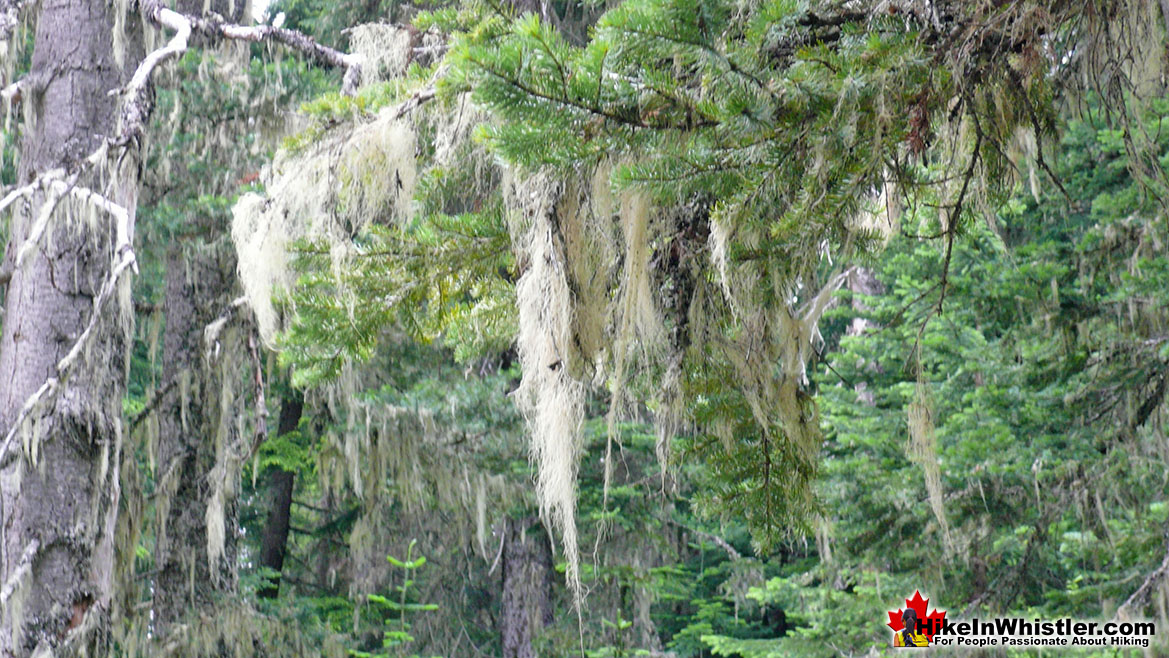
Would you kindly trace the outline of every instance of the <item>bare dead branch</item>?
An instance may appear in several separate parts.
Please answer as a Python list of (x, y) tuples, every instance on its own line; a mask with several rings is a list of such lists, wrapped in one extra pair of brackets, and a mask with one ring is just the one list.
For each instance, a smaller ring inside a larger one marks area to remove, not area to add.
[(46, 173), (33, 182), (13, 189), (0, 200), (0, 212), (3, 212), (6, 208), (22, 198), (30, 195), (37, 190), (41, 183), (41, 179), (55, 178), (64, 175), (63, 170), (57, 169)]
[(700, 539), (711, 543), (724, 551), (733, 562), (742, 559), (742, 554), (725, 540), (717, 535), (698, 529), (671, 519), (670, 523), (682, 529), (697, 535)]
[(235, 316), (238, 309), (246, 307), (247, 298), (241, 296), (232, 301), (224, 311), (211, 322), (204, 327), (203, 333), (204, 349), (208, 359), (217, 356), (218, 348), (218, 337), (226, 324), (230, 320)]
[(166, 382), (150, 399), (139, 413), (130, 420), (129, 425), (129, 433), (132, 434), (142, 422), (149, 418), (156, 410), (158, 406), (168, 398), (170, 394), (178, 385), (178, 378), (175, 377)]
[(506, 532), (500, 532), (500, 542), (497, 554), (489, 570), (488, 575), (493, 575), (500, 562), (506, 537)]
[[(350, 95), (355, 92), (361, 80), (361, 59), (358, 55), (345, 53), (323, 45), (304, 34), (295, 30), (279, 28), (269, 25), (244, 26), (226, 22), (216, 17), (197, 17), (178, 13), (165, 7), (161, 0), (141, 0), (143, 15), (160, 26), (176, 31), (176, 36), (168, 46), (179, 48), (174, 54), (180, 54), (186, 50), (187, 40), (191, 32), (215, 41), (230, 40), (252, 42), (275, 42), (299, 52), (321, 66), (345, 70), (342, 92)], [(168, 54), (148, 66), (145, 73), (148, 78), (154, 68), (173, 55)]]
[(9, 107), (13, 107), (21, 102), (23, 93), (23, 88), (26, 81), (22, 78), (15, 81), (0, 91), (0, 100)]
[(716, 535), (692, 528), (687, 527), (687, 529), (717, 546), (727, 553), (728, 557), (733, 561), (742, 560), (742, 555), (724, 539)]
[(259, 354), (258, 328), (252, 326), (248, 336), (248, 348), (252, 363), (253, 375), (255, 414), (255, 424), (253, 441), (246, 459), (251, 459), (268, 436), (267, 429), (267, 423), (268, 411), (266, 403), (262, 363)]
[(32, 562), (40, 548), (39, 540), (33, 539), (26, 547), (16, 567), (0, 592), (0, 606), (6, 605), (8, 600), (15, 592), (20, 582), (30, 570)]
[[(7, 42), (20, 23), (20, 13), (27, 7), (34, 3), (30, 0), (0, 0), (0, 50), (6, 50)], [(5, 106), (12, 107), (21, 102), (24, 79), (19, 79), (0, 90), (0, 100)]]
[(402, 102), (396, 109), (393, 114), (393, 119), (398, 119), (411, 112), (434, 98), (436, 94), (436, 88), (432, 85), (414, 92), (411, 97)]
[(1161, 565), (1148, 576), (1142, 584), (1117, 610), (1117, 617), (1123, 619), (1133, 618), (1134, 614), (1139, 615), (1144, 607), (1148, 604), (1151, 594), (1169, 574), (1169, 551), (1167, 551)]

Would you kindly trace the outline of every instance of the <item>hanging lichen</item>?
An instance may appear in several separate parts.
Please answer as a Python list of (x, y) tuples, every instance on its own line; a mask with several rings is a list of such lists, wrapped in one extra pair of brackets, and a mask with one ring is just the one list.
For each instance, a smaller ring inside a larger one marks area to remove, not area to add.
[(350, 131), (338, 131), (304, 152), (281, 152), (272, 166), (265, 170), (266, 196), (250, 193), (242, 196), (233, 208), (232, 236), (238, 250), (240, 281), (257, 318), (264, 341), (269, 343), (283, 323), (273, 303), (274, 294), (289, 287), (288, 253), (292, 244), (298, 239), (324, 239), (329, 245), (336, 268), (351, 250), (349, 240), (372, 222), (402, 221), (410, 216), (415, 177), (415, 133), (393, 107), (384, 109), (377, 118)]
[(938, 448), (933, 415), (933, 409), (925, 383), (919, 379), (915, 392), (915, 397), (908, 407), (907, 413), (910, 438), (908, 452), (910, 459), (922, 468), (930, 507), (940, 527), (945, 551), (948, 555), (953, 552), (954, 546), (944, 508), (944, 500), (938, 456), (937, 452)]
[(570, 374), (569, 364), (575, 353), (572, 328), (574, 312), (561, 239), (556, 228), (555, 201), (561, 187), (543, 175), (534, 175), (527, 179), (512, 181), (510, 192), (519, 211), (515, 220), (521, 240), (517, 245), (526, 258), (527, 268), (516, 284), (519, 324), (517, 346), (524, 377), (514, 396), (527, 421), (531, 437), (531, 454), (537, 470), (536, 486), (542, 513), (560, 534), (567, 563), (567, 578), (576, 598), (581, 599), (581, 590), (575, 514), (577, 475), (581, 445), (581, 428), (584, 412), (585, 385)]
[(387, 80), (403, 75), (412, 57), (412, 46), (411, 31), (405, 27), (396, 25), (380, 23), (373, 23), (354, 26), (348, 30), (350, 44), (352, 52), (362, 56), (362, 84), (366, 85), (381, 80)]

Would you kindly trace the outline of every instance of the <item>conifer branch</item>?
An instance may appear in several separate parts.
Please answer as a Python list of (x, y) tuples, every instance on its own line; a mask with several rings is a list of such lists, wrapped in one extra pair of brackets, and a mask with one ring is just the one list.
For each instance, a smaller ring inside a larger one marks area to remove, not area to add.
[(724, 52), (705, 42), (686, 39), (677, 34), (666, 34), (640, 28), (626, 24), (615, 28), (626, 34), (654, 39), (681, 46), (697, 48), (713, 56), (723, 62), (729, 71), (751, 82), (757, 87), (774, 97), (774, 93), (770, 90), (765, 82), (756, 75), (740, 67)]
[[(491, 67), (487, 62), (468, 57), (469, 61), (485, 73), (518, 90), (541, 100), (562, 105), (570, 109), (582, 110), (587, 113), (621, 124), (637, 128), (659, 130), (667, 130), (679, 127), (670, 125), (657, 125), (645, 122), (639, 118), (634, 118), (582, 102), (568, 96), (559, 97), (540, 91), (529, 85), (517, 77), (513, 78)], [(696, 127), (715, 125), (710, 121), (697, 122)]]

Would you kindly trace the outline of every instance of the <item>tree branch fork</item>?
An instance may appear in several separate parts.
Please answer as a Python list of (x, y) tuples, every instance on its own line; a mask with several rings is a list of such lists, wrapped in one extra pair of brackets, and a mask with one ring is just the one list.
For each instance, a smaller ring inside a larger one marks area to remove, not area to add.
[[(125, 86), (108, 92), (123, 98), (116, 133), (70, 171), (60, 168), (41, 173), (31, 181), (8, 191), (0, 201), (0, 213), (17, 202), (43, 191), (45, 198), (28, 237), (18, 250), (15, 268), (0, 272), (0, 285), (7, 285), (38, 246), (49, 225), (60, 199), (67, 196), (92, 205), (114, 218), (114, 256), (110, 271), (94, 301), (94, 308), (86, 327), (67, 354), (57, 363), (55, 376), (51, 376), (26, 401), (0, 444), (0, 468), (9, 464), (19, 453), (11, 449), (20, 429), (39, 406), (57, 392), (91, 336), (109, 299), (114, 296), (121, 276), (128, 270), (138, 271), (132, 243), (133, 215), (130, 210), (96, 191), (76, 185), (79, 177), (87, 171), (112, 160), (120, 161), (141, 137), (154, 109), (149, 91), (156, 71), (167, 62), (181, 57), (188, 49), (191, 35), (198, 34), (214, 41), (276, 42), (301, 53), (322, 66), (345, 69), (342, 92), (352, 96), (361, 80), (361, 57), (324, 46), (300, 32), (263, 25), (249, 27), (227, 22), (218, 17), (198, 17), (177, 12), (165, 6), (162, 0), (139, 0), (137, 7), (145, 19), (174, 34), (165, 45), (147, 54), (139, 64)], [(0, 41), (8, 38), (17, 24), (20, 11), (29, 3), (18, 0), (0, 0)], [(20, 102), (27, 82), (21, 78), (0, 91), (0, 99), (7, 103)]]

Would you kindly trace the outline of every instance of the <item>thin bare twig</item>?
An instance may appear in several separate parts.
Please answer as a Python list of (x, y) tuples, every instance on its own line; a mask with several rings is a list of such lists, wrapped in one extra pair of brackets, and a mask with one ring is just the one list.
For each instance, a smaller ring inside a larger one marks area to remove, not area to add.
[[(137, 269), (135, 255), (130, 243), (129, 212), (117, 212), (120, 207), (107, 201), (99, 195), (90, 193), (89, 200), (100, 199), (106, 203), (98, 203), (98, 207), (115, 215), (116, 261), (94, 301), (94, 308), (88, 323), (69, 351), (56, 365), (56, 375), (48, 378), (36, 392), (28, 398), (10, 428), (0, 449), (0, 468), (7, 466), (17, 453), (10, 450), (12, 442), (23, 424), (36, 408), (40, 401), (55, 393), (66, 378), (72, 365), (82, 353), (89, 340), (108, 301), (115, 294), (120, 277), (128, 269)], [(64, 185), (63, 181), (56, 181), (52, 184)]]
[(263, 369), (259, 354), (258, 330), (253, 326), (248, 336), (248, 347), (253, 369), (253, 382), (255, 393), (255, 424), (254, 435), (251, 447), (247, 456), (247, 460), (251, 459), (268, 436), (267, 427), (268, 412), (266, 402)]
[(26, 547), (16, 567), (0, 592), (0, 607), (6, 605), (9, 599), (16, 590), (20, 582), (29, 571), (33, 560), (39, 550), (40, 545), (39, 540), (33, 539)]

